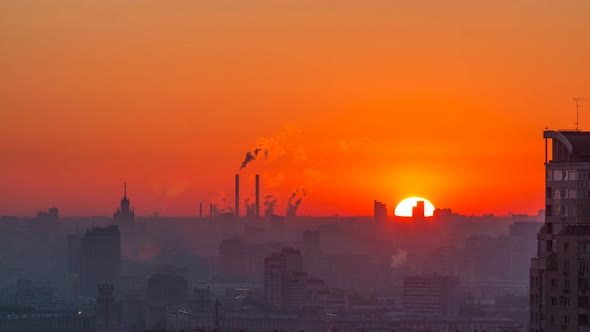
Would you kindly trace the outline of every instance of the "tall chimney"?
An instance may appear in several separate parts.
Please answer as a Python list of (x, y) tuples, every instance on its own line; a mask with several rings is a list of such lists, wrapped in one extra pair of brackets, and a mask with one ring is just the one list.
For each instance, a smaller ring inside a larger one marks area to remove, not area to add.
[(236, 174), (235, 177), (235, 216), (238, 217), (239, 217), (239, 179), (239, 174)]
[(210, 203), (210, 209), (209, 216), (212, 217), (213, 217), (213, 205), (214, 204)]
[(260, 176), (257, 174), (255, 178), (255, 216), (258, 217), (260, 216)]
[(203, 215), (203, 204), (204, 203), (200, 202), (199, 207), (199, 218), (202, 219)]

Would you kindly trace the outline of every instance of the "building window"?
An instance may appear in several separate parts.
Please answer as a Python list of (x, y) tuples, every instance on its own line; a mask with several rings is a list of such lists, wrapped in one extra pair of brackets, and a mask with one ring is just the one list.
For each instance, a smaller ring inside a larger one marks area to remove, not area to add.
[(556, 325), (556, 319), (555, 315), (551, 315), (551, 323), (552, 325)]
[(564, 325), (569, 325), (569, 316), (565, 315), (564, 318)]
[(560, 170), (554, 169), (553, 172), (553, 181), (559, 181), (563, 180), (563, 174), (564, 172)]
[(557, 288), (558, 286), (558, 284), (557, 279), (551, 279), (551, 287), (553, 288)]
[(568, 189), (567, 192), (566, 198), (578, 198), (577, 191), (578, 190), (572, 189)]
[(546, 199), (550, 199), (552, 198), (551, 194), (552, 196), (552, 189), (551, 187), (547, 187), (546, 190)]
[(569, 281), (568, 279), (564, 279), (564, 287), (565, 289), (569, 289)]
[(546, 205), (545, 214), (545, 215), (549, 217), (552, 216), (552, 206), (550, 205)]
[(551, 304), (552, 306), (556, 306), (557, 304), (557, 298), (555, 297), (551, 297)]

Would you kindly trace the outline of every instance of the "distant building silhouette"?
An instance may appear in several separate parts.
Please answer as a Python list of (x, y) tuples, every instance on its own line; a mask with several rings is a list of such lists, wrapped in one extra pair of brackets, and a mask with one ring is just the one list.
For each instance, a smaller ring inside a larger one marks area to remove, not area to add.
[(126, 182), (124, 185), (124, 197), (121, 199), (120, 206), (113, 215), (114, 221), (117, 223), (126, 224), (134, 222), (134, 209), (130, 208), (130, 202), (127, 197), (126, 192)]
[(586, 331), (590, 329), (590, 132), (572, 131), (548, 131), (544, 131), (545, 147), (545, 203), (545, 221), (537, 236), (537, 256), (531, 260), (530, 277), (530, 331), (534, 332), (566, 330), (571, 331)]
[(264, 259), (264, 286), (266, 303), (281, 311), (286, 311), (298, 306), (301, 294), (304, 290), (304, 284), (308, 275), (302, 272), (302, 256), (299, 250), (289, 248), (285, 248), (279, 253), (274, 254)]
[(188, 303), (188, 283), (181, 269), (167, 268), (156, 273), (149, 277), (147, 285), (147, 328), (159, 330), (166, 328), (166, 308), (171, 306), (184, 304)]
[(104, 228), (99, 227), (86, 231), (81, 240), (80, 267), (80, 275), (81, 295), (93, 297), (96, 293), (97, 286), (101, 284), (111, 284), (115, 287), (119, 284), (121, 273), (121, 245), (119, 228), (115, 224)]
[(55, 207), (51, 207), (53, 208), (50, 208), (46, 211), (39, 211), (37, 214), (37, 218), (39, 221), (52, 222), (57, 222), (59, 219), (59, 210)]
[(386, 222), (387, 220), (387, 209), (386, 204), (383, 203), (379, 201), (375, 200), (374, 203), (374, 221), (377, 222)]
[(109, 284), (105, 284), (103, 285), (98, 285), (98, 290), (96, 300), (96, 332), (119, 332), (118, 323), (118, 318), (116, 313), (114, 293), (113, 285)]
[(67, 242), (67, 265), (68, 287), (68, 296), (71, 302), (76, 302), (80, 294), (80, 277), (81, 249), (81, 236), (78, 234), (70, 234), (66, 236)]
[(417, 318), (430, 318), (447, 319), (457, 317), (459, 313), (460, 298), (459, 297), (459, 284), (458, 277), (433, 275), (420, 275), (418, 276), (405, 276), (403, 284), (403, 312), (405, 316)]
[(425, 218), (425, 201), (421, 200), (416, 202), (416, 206), (412, 208), (412, 218), (416, 220), (420, 220)]

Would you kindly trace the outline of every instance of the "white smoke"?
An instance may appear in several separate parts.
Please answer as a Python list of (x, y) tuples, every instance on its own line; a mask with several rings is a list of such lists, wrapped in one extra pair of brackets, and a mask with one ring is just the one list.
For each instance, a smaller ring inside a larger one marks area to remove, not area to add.
[(397, 268), (403, 265), (407, 260), (408, 252), (405, 250), (401, 249), (397, 249), (396, 253), (391, 257), (391, 268)]

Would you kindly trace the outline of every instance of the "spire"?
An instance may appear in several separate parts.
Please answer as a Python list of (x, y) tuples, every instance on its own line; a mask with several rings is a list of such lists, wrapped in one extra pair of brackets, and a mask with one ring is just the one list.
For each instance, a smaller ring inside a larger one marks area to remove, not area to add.
[(126, 199), (126, 182), (124, 182), (124, 199)]

